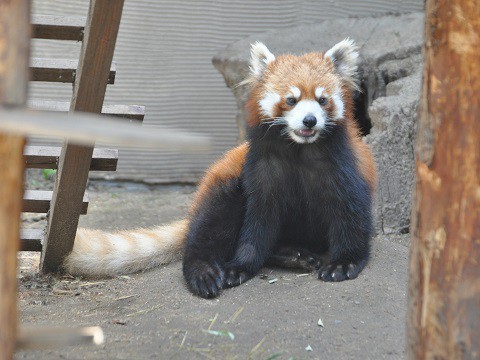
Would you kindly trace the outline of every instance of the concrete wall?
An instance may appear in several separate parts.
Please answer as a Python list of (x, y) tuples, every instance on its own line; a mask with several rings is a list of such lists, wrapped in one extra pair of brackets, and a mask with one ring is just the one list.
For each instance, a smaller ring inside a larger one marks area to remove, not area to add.
[[(326, 0), (313, 1), (243, 0), (196, 1), (192, 0), (173, 1), (157, 0), (126, 0), (114, 61), (118, 62), (116, 83), (107, 90), (106, 103), (131, 104), (143, 104), (148, 108), (144, 126), (154, 129), (159, 125), (209, 134), (213, 139), (214, 146), (211, 152), (199, 154), (177, 154), (170, 152), (139, 149), (131, 150), (121, 150), (118, 171), (112, 175), (117, 178), (139, 180), (151, 182), (182, 182), (198, 180), (206, 167), (227, 149), (235, 144), (237, 139), (236, 114), (236, 103), (231, 91), (226, 88), (223, 78), (212, 66), (211, 59), (218, 51), (235, 41), (250, 35), (276, 29), (317, 22), (332, 18), (372, 16), (378, 14), (422, 11), (423, 0), (371, 0), (367, 1), (349, 0), (338, 1)], [(67, 1), (51, 0), (33, 0), (33, 12), (37, 14), (56, 14), (87, 15), (88, 0)], [(35, 40), (33, 44), (33, 52), (35, 56), (72, 58), (78, 56), (79, 45)], [(31, 98), (62, 100), (70, 99), (71, 85), (32, 84)], [(355, 28), (350, 35), (355, 38)], [(302, 34), (298, 34), (300, 42)]]

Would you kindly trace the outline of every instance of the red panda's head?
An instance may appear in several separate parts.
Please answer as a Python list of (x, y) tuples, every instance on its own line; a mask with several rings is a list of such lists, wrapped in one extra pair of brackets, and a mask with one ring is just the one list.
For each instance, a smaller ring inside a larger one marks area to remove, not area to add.
[(300, 56), (296, 56), (287, 54), (275, 57), (264, 44), (258, 42), (252, 45), (250, 66), (251, 76), (247, 81), (252, 87), (248, 106), (250, 114), (249, 126), (268, 125), (279, 125), (283, 127), (282, 135), (298, 143), (314, 143), (324, 131), (328, 131), (328, 128), (343, 120), (349, 110), (351, 99), (351, 90), (358, 88), (356, 76), (358, 53), (357, 48), (352, 40), (345, 39), (323, 54), (319, 53), (310, 53)]

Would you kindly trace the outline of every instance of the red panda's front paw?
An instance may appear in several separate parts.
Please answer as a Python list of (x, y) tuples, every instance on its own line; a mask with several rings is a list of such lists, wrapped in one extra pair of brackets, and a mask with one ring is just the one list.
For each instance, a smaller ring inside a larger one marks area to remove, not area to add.
[(224, 273), (220, 266), (216, 263), (210, 264), (204, 261), (198, 260), (188, 266), (184, 266), (184, 272), (188, 287), (194, 294), (204, 298), (213, 298), (219, 295), (223, 287), (224, 277)]
[(231, 266), (226, 268), (225, 275), (225, 286), (228, 287), (233, 287), (238, 286), (244, 283), (252, 277), (247, 270), (243, 269), (242, 267), (236, 266)]
[(321, 267), (320, 268), (318, 274), (319, 279), (330, 282), (338, 282), (351, 279), (355, 279), (365, 266), (367, 261), (364, 259), (354, 262), (334, 262)]

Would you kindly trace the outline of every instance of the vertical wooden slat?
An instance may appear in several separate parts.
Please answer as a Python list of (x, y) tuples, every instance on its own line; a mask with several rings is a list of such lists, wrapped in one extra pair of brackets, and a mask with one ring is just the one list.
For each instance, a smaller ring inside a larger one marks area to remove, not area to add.
[(410, 262), (410, 276), (407, 327), (407, 358), (412, 359), (480, 359), (480, 51), (480, 6), (478, 1), (450, 0), (426, 0), (425, 60), (423, 82), (422, 109), (419, 126), (416, 167), (416, 187), (411, 229), (412, 239)]
[[(14, 351), (17, 325), (16, 290), (16, 255), (19, 245), (19, 227), (23, 185), (23, 153), (24, 139), (16, 136), (10, 136), (0, 133), (0, 360), (12, 359)], [(29, 0), (0, 0), (0, 105), (18, 106), (25, 104), (27, 95), (29, 42), (30, 33), (29, 28)]]
[[(64, 258), (72, 249), (79, 218), (93, 150), (93, 146), (84, 146), (72, 145), (67, 140), (63, 146), (59, 162), (56, 182), (50, 210), (49, 222), (41, 262), (41, 268), (43, 272), (55, 272), (59, 270)], [(123, 5), (123, 0), (91, 0), (90, 6), (74, 89), (70, 110), (97, 113), (101, 112), (107, 84), (110, 66), (112, 61)]]

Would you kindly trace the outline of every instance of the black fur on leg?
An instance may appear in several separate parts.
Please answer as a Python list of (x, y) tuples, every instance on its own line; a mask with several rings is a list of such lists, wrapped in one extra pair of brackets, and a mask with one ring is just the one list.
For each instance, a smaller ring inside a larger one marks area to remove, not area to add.
[(204, 298), (212, 298), (219, 295), (224, 286), (225, 276), (225, 262), (232, 257), (236, 247), (239, 232), (244, 214), (244, 203), (239, 179), (234, 179), (225, 184), (218, 184), (211, 192), (206, 200), (201, 205), (192, 219), (188, 233), (183, 262), (183, 273), (188, 287), (194, 294)]
[(368, 185), (358, 172), (352, 158), (353, 154), (347, 154), (348, 146), (343, 151), (345, 155), (342, 162), (336, 164), (340, 178), (344, 181), (338, 181), (336, 189), (337, 195), (335, 204), (330, 215), (328, 227), (328, 238), (330, 258), (330, 262), (319, 269), (319, 279), (326, 281), (342, 281), (356, 278), (363, 269), (368, 261), (370, 249), (369, 243), (373, 230), (371, 210), (371, 198)]
[(278, 197), (280, 189), (272, 178), (276, 169), (276, 165), (269, 156), (270, 155), (259, 150), (252, 143), (243, 168), (242, 176), (244, 191), (246, 198), (246, 208), (243, 225), (240, 231), (238, 244), (234, 256), (226, 265), (226, 279), (225, 286), (229, 287), (238, 286), (256, 275), (266, 262), (278, 242), (280, 234), (282, 211)]

